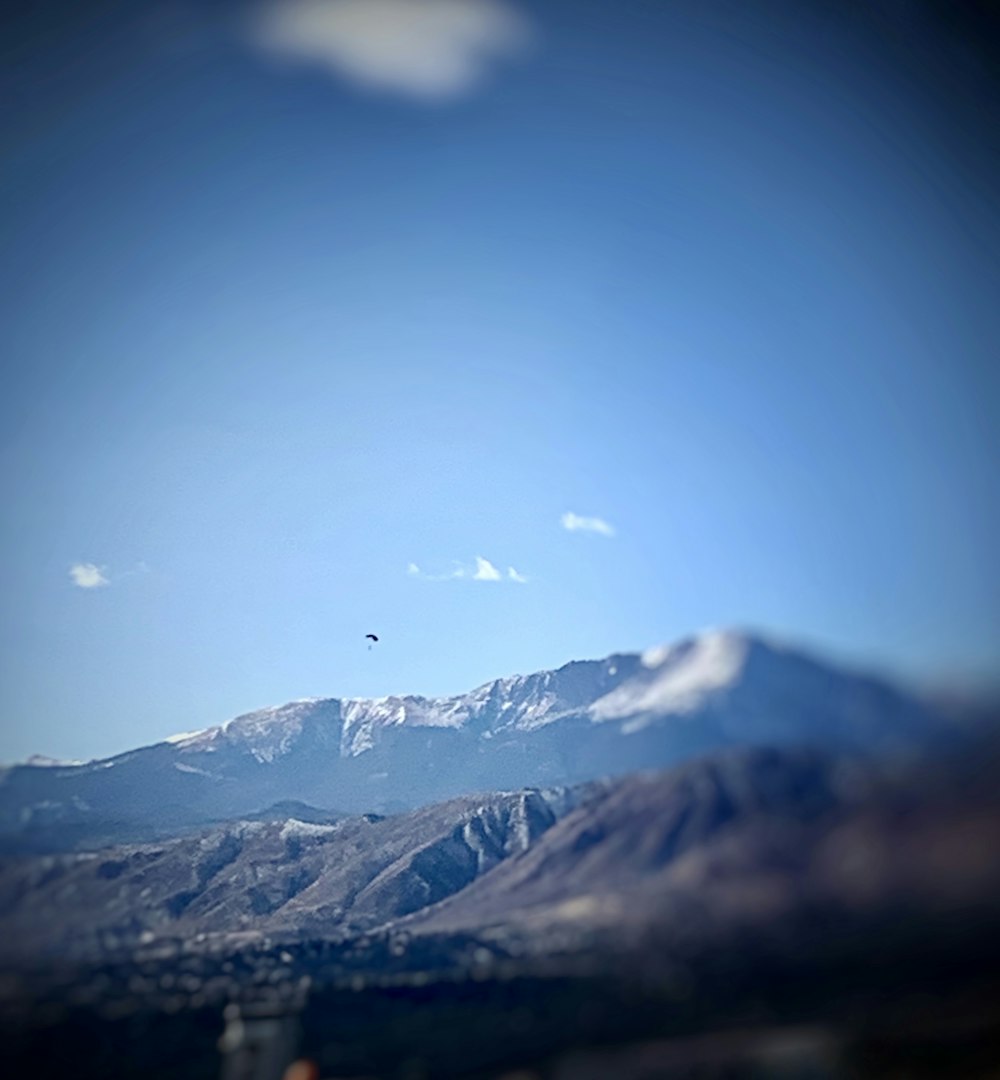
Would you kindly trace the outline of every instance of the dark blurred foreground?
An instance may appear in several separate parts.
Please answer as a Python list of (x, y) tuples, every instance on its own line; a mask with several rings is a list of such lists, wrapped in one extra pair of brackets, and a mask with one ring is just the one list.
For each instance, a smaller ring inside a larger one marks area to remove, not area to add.
[[(968, 927), (898, 927), (855, 936), (841, 954), (801, 961), (793, 956), (754, 957), (752, 946), (736, 957), (719, 957), (693, 974), (683, 991), (620, 977), (550, 977), (449, 981), (361, 990), (326, 990), (313, 994), (303, 1011), (287, 1011), (291, 1024), (266, 1026), (286, 1064), (299, 1055), (315, 1060), (323, 1077), (423, 1077), (593, 1078), (699, 1077), (986, 1077), (1000, 1075), (1000, 993), (996, 926), (981, 950), (972, 941), (985, 927)], [(9, 1061), (17, 1065), (12, 1075), (106, 1077), (218, 1077), (223, 1061), (216, 1044), (224, 1029), (221, 1009), (205, 1008), (173, 1014), (147, 1010), (116, 1021), (75, 1009), (55, 1027), (39, 1025), (4, 1034)], [(226, 1080), (282, 1073), (231, 1068)]]
[[(1000, 1077), (1000, 773), (994, 740), (983, 740), (972, 753), (916, 765), (867, 787), (857, 800), (800, 818), (732, 818), (682, 848), (676, 836), (699, 818), (695, 804), (672, 825), (670, 853), (660, 843), (656, 873), (636, 874), (651, 858), (641, 840), (652, 823), (641, 816), (632, 786), (566, 818), (525, 853), (502, 864), (448, 901), (361, 936), (293, 941), (229, 940), (136, 950), (97, 961), (10, 970), (3, 984), (3, 1045), (14, 1076), (275, 1078), (296, 1058), (314, 1061), (322, 1077), (448, 1078), (749, 1077)], [(594, 884), (585, 888), (587, 864), (600, 867)]]

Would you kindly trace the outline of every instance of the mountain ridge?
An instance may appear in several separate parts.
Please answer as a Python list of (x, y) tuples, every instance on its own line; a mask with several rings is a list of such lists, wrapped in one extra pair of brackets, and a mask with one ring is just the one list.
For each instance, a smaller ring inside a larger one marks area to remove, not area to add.
[(68, 825), (127, 840), (130, 830), (169, 828), (245, 815), (290, 798), (341, 814), (400, 811), (474, 792), (560, 786), (672, 763), (727, 745), (809, 745), (859, 753), (892, 752), (942, 732), (944, 722), (923, 703), (879, 679), (838, 669), (801, 651), (743, 632), (714, 630), (642, 653), (614, 654), (600, 661), (573, 661), (557, 669), (493, 680), (465, 694), (438, 699), (409, 695), (369, 699), (309, 698), (248, 713), (201, 732), (188, 732), (102, 760), (79, 765), (13, 766), (0, 772), (0, 844), (13, 837), (42, 848), (59, 844), (58, 831)]

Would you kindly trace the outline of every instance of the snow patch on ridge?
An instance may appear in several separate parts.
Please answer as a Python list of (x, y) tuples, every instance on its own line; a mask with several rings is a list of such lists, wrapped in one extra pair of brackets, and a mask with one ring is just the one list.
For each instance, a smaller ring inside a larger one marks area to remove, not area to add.
[(189, 732), (178, 733), (167, 737), (161, 741), (170, 744), (182, 744), (213, 731), (218, 730), (218, 728), (209, 728), (207, 729), (201, 729)]
[(325, 836), (331, 833), (339, 831), (339, 826), (335, 824), (324, 824), (304, 822), (294, 818), (286, 820), (281, 829), (279, 835), (282, 840), (286, 840), (291, 837), (300, 838)]
[(39, 768), (48, 768), (71, 767), (79, 766), (87, 763), (80, 760), (67, 760), (51, 758), (45, 755), (33, 754), (27, 760), (24, 764)]

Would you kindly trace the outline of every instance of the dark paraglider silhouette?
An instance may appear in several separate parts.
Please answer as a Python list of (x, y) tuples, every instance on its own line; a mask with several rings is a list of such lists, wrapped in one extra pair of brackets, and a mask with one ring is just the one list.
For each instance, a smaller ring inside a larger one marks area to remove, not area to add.
[[(366, 639), (376, 643), (380, 640), (377, 635), (369, 633), (365, 635)], [(370, 643), (368, 646), (368, 650), (371, 651), (372, 646)]]

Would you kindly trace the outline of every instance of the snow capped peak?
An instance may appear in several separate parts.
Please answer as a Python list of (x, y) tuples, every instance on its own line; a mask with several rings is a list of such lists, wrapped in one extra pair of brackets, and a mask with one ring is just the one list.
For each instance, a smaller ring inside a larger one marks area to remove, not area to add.
[(651, 647), (640, 654), (640, 661), (643, 667), (651, 669), (659, 668), (670, 662), (674, 663), (683, 658), (690, 661), (696, 658), (698, 663), (704, 665), (726, 664), (737, 658), (744, 659), (755, 639), (749, 634), (732, 630), (709, 628), (697, 634), (674, 643), (665, 643)]
[(438, 698), (390, 695), (377, 698), (305, 698), (245, 713), (217, 727), (172, 736), (165, 741), (186, 753), (214, 753), (226, 747), (237, 748), (268, 764), (292, 751), (307, 730), (344, 758), (354, 758), (384, 743), (397, 729), (465, 729), (487, 739), (506, 733), (532, 731), (572, 716), (599, 721), (620, 721), (633, 731), (645, 725), (652, 716), (690, 715), (715, 696), (728, 691), (743, 679), (751, 653), (781, 651), (744, 632), (710, 629), (679, 642), (654, 646), (639, 654), (616, 654), (601, 660), (572, 661), (555, 670), (498, 678), (464, 694)]
[(260, 762), (270, 762), (288, 751), (297, 736), (301, 734), (313, 714), (327, 706), (340, 707), (336, 699), (303, 698), (281, 705), (270, 706), (229, 719), (222, 724), (196, 731), (179, 733), (162, 741), (186, 752), (216, 752), (224, 746), (240, 746), (246, 749)]
[(640, 661), (644, 668), (655, 668), (661, 666), (669, 657), (675, 646), (668, 644), (661, 644), (647, 649), (640, 655)]
[(687, 713), (703, 703), (707, 697), (734, 684), (744, 669), (751, 647), (750, 638), (731, 632), (712, 630), (674, 645), (654, 647), (640, 656), (641, 671), (594, 703), (590, 711), (594, 719), (603, 721), (653, 713)]

